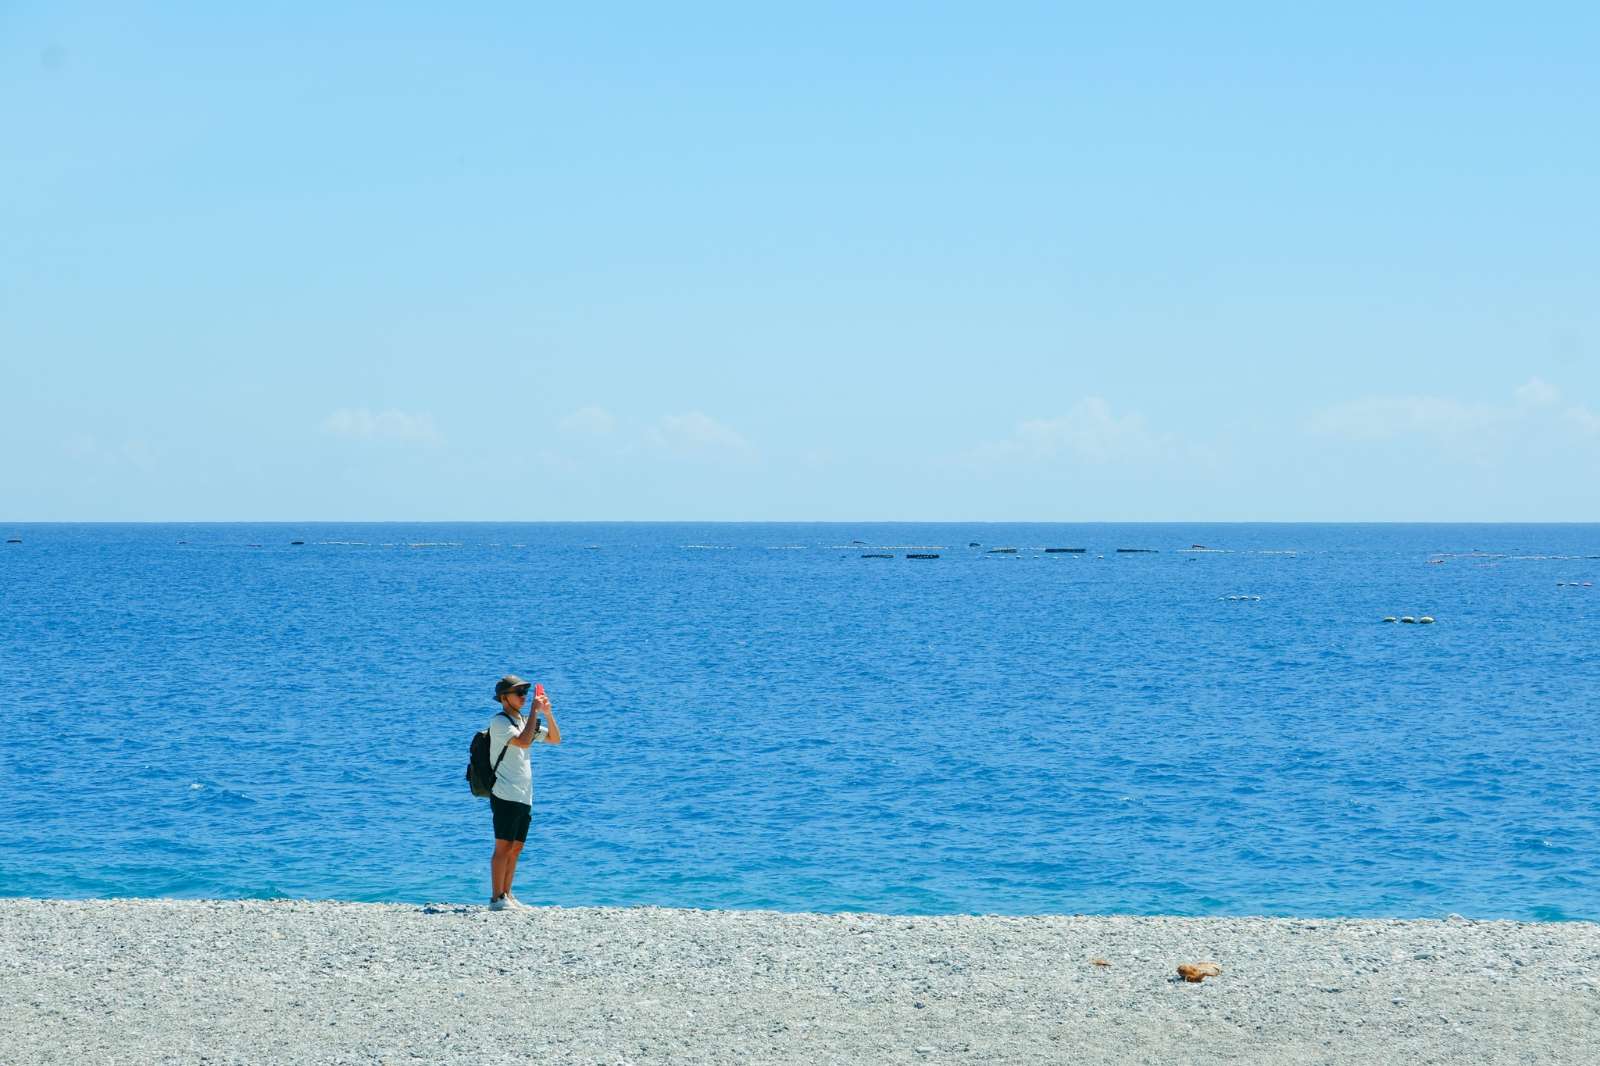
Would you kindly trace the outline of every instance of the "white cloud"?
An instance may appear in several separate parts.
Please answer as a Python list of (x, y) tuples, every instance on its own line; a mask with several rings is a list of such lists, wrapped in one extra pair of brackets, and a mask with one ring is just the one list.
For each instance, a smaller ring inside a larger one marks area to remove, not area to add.
[(1569, 404), (1563, 407), (1559, 390), (1536, 376), (1514, 390), (1507, 403), (1468, 403), (1442, 395), (1372, 396), (1326, 408), (1312, 417), (1308, 427), (1315, 433), (1361, 441), (1378, 441), (1413, 436), (1480, 445), (1508, 435), (1525, 436), (1536, 431), (1574, 430), (1586, 437), (1600, 432), (1600, 417), (1583, 405)]
[(392, 409), (376, 413), (366, 408), (343, 408), (333, 412), (322, 422), (322, 429), (325, 433), (349, 439), (393, 441), (429, 444), (441, 443), (442, 439), (430, 415), (409, 413)]
[(572, 435), (593, 437), (610, 435), (616, 428), (616, 418), (605, 409), (595, 406), (586, 406), (570, 413), (558, 420), (558, 428), (565, 433)]
[(1583, 437), (1600, 439), (1600, 415), (1590, 409), (1579, 406), (1574, 406), (1567, 409), (1564, 413), (1564, 418)]
[(1558, 390), (1537, 376), (1515, 390), (1514, 395), (1518, 404), (1522, 406), (1550, 406), (1558, 402), (1560, 395)]
[(1480, 431), (1497, 420), (1497, 412), (1489, 406), (1465, 404), (1452, 398), (1436, 396), (1372, 396), (1326, 408), (1313, 416), (1309, 425), (1313, 432), (1359, 440), (1381, 440), (1409, 434), (1455, 437)]
[(682, 455), (713, 455), (748, 457), (754, 452), (748, 441), (738, 432), (700, 412), (691, 412), (686, 414), (663, 416), (648, 436), (655, 447)]
[(1117, 415), (1103, 397), (1091, 396), (1080, 400), (1060, 417), (1019, 422), (1010, 438), (981, 445), (975, 453), (979, 461), (1025, 460), (1038, 461), (1069, 461), (1080, 465), (1099, 466), (1156, 459), (1174, 455), (1179, 449), (1171, 436), (1155, 433), (1138, 414)]

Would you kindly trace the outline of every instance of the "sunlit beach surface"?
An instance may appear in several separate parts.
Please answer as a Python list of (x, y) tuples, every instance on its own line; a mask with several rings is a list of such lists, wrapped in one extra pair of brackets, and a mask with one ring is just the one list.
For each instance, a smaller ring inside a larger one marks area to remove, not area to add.
[[(1249, 1062), (1282, 1063), (1589, 1062), (1600, 1043), (1600, 924), (1493, 921), (1115, 917), (919, 917), (637, 908), (538, 908), (494, 914), (481, 907), (288, 901), (64, 901), (0, 900), (0, 1061), (15, 1063), (801, 1063)], [(1214, 961), (1221, 973), (1192, 984), (1177, 976), (1179, 964)]]

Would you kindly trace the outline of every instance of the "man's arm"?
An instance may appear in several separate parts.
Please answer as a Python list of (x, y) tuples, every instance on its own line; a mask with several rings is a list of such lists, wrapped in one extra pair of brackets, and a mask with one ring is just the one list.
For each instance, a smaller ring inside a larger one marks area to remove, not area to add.
[(521, 748), (529, 748), (536, 738), (537, 734), (538, 721), (535, 715), (529, 714), (521, 732), (510, 737), (506, 743)]
[(561, 740), (560, 729), (553, 716), (553, 710), (550, 702), (546, 696), (539, 696), (536, 701), (536, 710), (542, 713), (548, 725), (548, 731), (544, 742), (551, 744), (559, 744)]
[(538, 715), (542, 712), (548, 724), (548, 730), (545, 739), (547, 743), (560, 744), (560, 733), (552, 714), (550, 702), (546, 696), (539, 696), (534, 699), (533, 713), (530, 713), (521, 732), (507, 742), (522, 748), (529, 748), (539, 737), (539, 726)]

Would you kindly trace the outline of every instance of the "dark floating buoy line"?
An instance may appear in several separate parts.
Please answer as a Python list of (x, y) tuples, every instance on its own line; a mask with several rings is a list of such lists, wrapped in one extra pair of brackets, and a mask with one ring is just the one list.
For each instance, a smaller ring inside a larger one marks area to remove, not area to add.
[[(1071, 547), (1057, 546), (1021, 549), (1012, 545), (986, 549), (985, 555), (1016, 556), (1022, 551), (1050, 554), (1084, 555), (1090, 550), (1085, 547)], [(1426, 560), (1431, 563), (1442, 563), (1451, 558), (1492, 559), (1507, 558), (1502, 554), (1475, 551), (1470, 553), (1435, 552)], [(1409, 625), (1431, 625), (1436, 623), (1434, 615), (1383, 616), (1382, 623)], [(1114, 550), (1117, 555), (1158, 554), (1162, 549), (1138, 547), (1119, 547)], [(937, 560), (942, 557), (940, 552), (920, 551), (907, 551), (903, 557), (909, 560)], [(864, 551), (858, 556), (863, 559), (892, 559), (897, 557), (893, 551)], [(1234, 594), (1218, 597), (1223, 600), (1256, 602), (1262, 600), (1260, 595)], [(1556, 581), (1556, 587), (1593, 588), (1592, 581)], [(1219, 549), (1195, 543), (1187, 552), (1202, 552), (1229, 553), (1231, 549)], [(24, 539), (18, 535), (6, 538), (7, 545), (21, 545)], [(1600, 559), (1600, 555), (1558, 557), (1565, 559)], [(307, 541), (297, 538), (287, 542), (292, 546), (305, 546)], [(851, 546), (866, 547), (868, 543), (857, 538), (850, 542)], [(967, 548), (977, 549), (983, 547), (980, 541), (968, 541)], [(1292, 554), (1296, 553), (1260, 550), (1259, 554)], [(244, 546), (253, 549), (264, 548), (262, 543), (249, 543)], [(177, 545), (184, 546), (190, 543), (187, 539), (179, 539)], [(599, 545), (584, 545), (590, 549), (598, 549)], [(1547, 558), (1543, 556), (1531, 556), (1526, 558)], [(1096, 557), (1104, 560), (1104, 554)]]

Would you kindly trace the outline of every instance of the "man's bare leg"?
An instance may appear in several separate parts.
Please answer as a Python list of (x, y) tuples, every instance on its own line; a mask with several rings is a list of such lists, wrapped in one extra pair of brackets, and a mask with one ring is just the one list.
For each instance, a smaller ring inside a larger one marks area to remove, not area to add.
[(492, 884), (492, 898), (498, 898), (509, 890), (515, 863), (513, 847), (520, 849), (520, 845), (511, 841), (496, 839), (494, 852), (491, 862)]
[(509, 855), (506, 863), (504, 885), (503, 892), (510, 892), (520, 854), (524, 846), (524, 842), (518, 841), (516, 842), (509, 842), (510, 846)]

